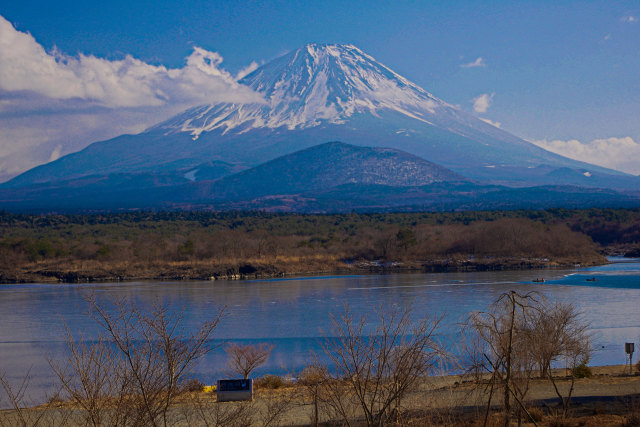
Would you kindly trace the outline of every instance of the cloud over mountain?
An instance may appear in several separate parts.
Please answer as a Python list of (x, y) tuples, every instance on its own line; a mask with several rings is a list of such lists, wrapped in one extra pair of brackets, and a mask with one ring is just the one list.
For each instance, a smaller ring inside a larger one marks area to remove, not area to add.
[(566, 141), (560, 140), (536, 140), (530, 141), (541, 147), (564, 156), (598, 165), (615, 169), (640, 176), (640, 144), (629, 137), (620, 138), (612, 137), (611, 138), (597, 139), (590, 142), (582, 142), (575, 139)]
[(7, 20), (0, 16), (0, 89), (11, 92), (18, 91), (31, 91), (50, 98), (61, 99), (81, 98), (108, 107), (132, 107), (159, 106), (171, 102), (196, 103), (216, 101), (221, 102), (259, 102), (261, 97), (245, 86), (239, 85), (231, 74), (219, 67), (223, 59), (218, 53), (195, 47), (183, 68), (174, 69), (148, 64), (129, 55), (120, 60), (111, 61), (90, 55), (69, 56), (57, 51), (48, 52), (28, 33), (17, 31)]
[(485, 113), (489, 108), (493, 100), (494, 94), (486, 94), (486, 93), (472, 99), (474, 111), (478, 113)]
[(95, 139), (106, 139), (120, 134), (137, 132), (190, 106), (214, 102), (262, 102), (261, 96), (246, 86), (237, 83), (237, 78), (258, 66), (252, 63), (235, 77), (221, 67), (222, 55), (195, 46), (182, 68), (171, 69), (161, 65), (152, 65), (128, 55), (119, 60), (109, 60), (90, 55), (81, 54), (70, 56), (56, 50), (49, 52), (28, 33), (20, 31), (0, 15), (0, 182), (35, 165), (82, 148)]
[(460, 65), (461, 68), (471, 68), (482, 67), (486, 67), (487, 65), (485, 61), (482, 57), (478, 57), (476, 60), (471, 62)]

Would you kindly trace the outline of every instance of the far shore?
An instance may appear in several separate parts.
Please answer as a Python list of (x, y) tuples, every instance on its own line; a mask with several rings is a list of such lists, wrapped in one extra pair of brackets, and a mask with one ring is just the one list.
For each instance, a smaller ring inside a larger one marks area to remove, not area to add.
[(222, 262), (206, 261), (167, 262), (139, 263), (113, 263), (94, 261), (60, 260), (53, 262), (40, 261), (0, 272), (0, 283), (6, 284), (25, 283), (77, 283), (151, 281), (186, 281), (247, 280), (316, 275), (377, 274), (404, 273), (425, 273), (536, 270), (603, 265), (609, 263), (604, 256), (595, 256), (553, 259), (548, 258), (500, 257), (456, 257), (423, 261), (347, 260), (338, 260), (333, 257), (309, 256), (238, 260)]
[(0, 212), (0, 283), (77, 283), (134, 281), (231, 280), (259, 279), (319, 274), (367, 274), (521, 270), (601, 265), (608, 263), (605, 254), (638, 255), (637, 230), (640, 210), (611, 209), (569, 210), (556, 209), (543, 211), (413, 212), (352, 214), (275, 214), (259, 212), (132, 212), (77, 215), (20, 215)]

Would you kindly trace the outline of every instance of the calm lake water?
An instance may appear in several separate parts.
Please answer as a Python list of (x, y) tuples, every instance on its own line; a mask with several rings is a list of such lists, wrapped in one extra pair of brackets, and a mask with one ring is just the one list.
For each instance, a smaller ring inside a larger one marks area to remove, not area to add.
[[(455, 345), (458, 325), (471, 311), (484, 310), (503, 293), (512, 290), (522, 293), (535, 290), (552, 300), (574, 302), (590, 323), (596, 350), (591, 363), (595, 365), (625, 364), (624, 342), (640, 342), (640, 259), (612, 259), (612, 264), (590, 268), (504, 272), (411, 274), (304, 277), (269, 280), (197, 282), (143, 282), (67, 285), (34, 284), (20, 285), (0, 285), (0, 368), (14, 384), (30, 371), (30, 392), (36, 400), (52, 390), (53, 379), (46, 357), (60, 358), (64, 351), (64, 323), (77, 335), (82, 334), (87, 339), (97, 335), (99, 328), (86, 315), (85, 295), (94, 294), (97, 298), (132, 297), (143, 303), (161, 301), (184, 313), (184, 324), (192, 330), (226, 306), (226, 314), (214, 334), (214, 343), (234, 342), (253, 343), (268, 342), (275, 346), (270, 359), (256, 374), (281, 373), (298, 369), (305, 365), (313, 351), (320, 353), (319, 339), (330, 333), (330, 313), (341, 314), (348, 303), (355, 315), (370, 314), (371, 324), (375, 323), (374, 308), (381, 306), (412, 303), (417, 316), (445, 316), (438, 333), (443, 341)], [(197, 368), (197, 377), (209, 383), (224, 375), (225, 354), (220, 350), (209, 355)], [(530, 282), (545, 277), (545, 284)]]

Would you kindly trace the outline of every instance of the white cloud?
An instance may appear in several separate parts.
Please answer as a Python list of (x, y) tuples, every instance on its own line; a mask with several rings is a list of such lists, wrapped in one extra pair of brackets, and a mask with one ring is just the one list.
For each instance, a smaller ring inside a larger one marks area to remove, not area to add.
[(481, 118), (479, 119), (495, 127), (500, 128), (501, 126), (501, 122), (493, 121), (489, 119), (479, 117)]
[(163, 66), (154, 66), (127, 55), (124, 59), (111, 61), (88, 55), (68, 56), (58, 52), (48, 53), (30, 34), (18, 31), (5, 19), (0, 16), (0, 89), (8, 91), (31, 91), (50, 98), (61, 99), (78, 98), (95, 102), (106, 107), (126, 107), (159, 106), (171, 102), (205, 103), (210, 102), (245, 102), (260, 101), (260, 96), (245, 86), (239, 85), (229, 73), (219, 68), (222, 58), (219, 54), (196, 47), (187, 60), (186, 66), (179, 69), (168, 69)]
[(590, 142), (582, 142), (578, 140), (570, 140), (566, 141), (558, 140), (533, 140), (531, 142), (541, 147), (558, 154), (571, 158), (637, 175), (640, 174), (640, 144), (629, 137), (618, 138), (614, 137), (603, 139), (597, 139)]
[(246, 86), (237, 83), (237, 78), (255, 68), (258, 64), (252, 63), (235, 77), (221, 67), (223, 57), (219, 54), (195, 46), (182, 68), (170, 68), (148, 64), (129, 55), (119, 60), (112, 61), (89, 55), (70, 56), (57, 51), (48, 52), (28, 33), (16, 30), (10, 22), (0, 15), (0, 182), (29, 168), (83, 148), (94, 141), (108, 139), (124, 133), (136, 133), (193, 105), (221, 102), (263, 102), (262, 97)]
[(630, 23), (634, 23), (638, 22), (638, 18), (634, 16), (630, 15), (625, 15), (627, 16), (623, 16), (621, 19), (622, 22)]
[(488, 66), (482, 57), (478, 57), (475, 61), (468, 63), (467, 63), (460, 65), (460, 67), (465, 68), (484, 67)]
[(246, 76), (247, 75), (256, 70), (259, 66), (258, 62), (252, 61), (247, 67), (243, 68), (236, 74), (235, 78), (236, 80), (240, 80)]
[(473, 107), (474, 111), (478, 113), (485, 113), (488, 109), (493, 101), (494, 93), (490, 94), (482, 94), (477, 97), (472, 99)]

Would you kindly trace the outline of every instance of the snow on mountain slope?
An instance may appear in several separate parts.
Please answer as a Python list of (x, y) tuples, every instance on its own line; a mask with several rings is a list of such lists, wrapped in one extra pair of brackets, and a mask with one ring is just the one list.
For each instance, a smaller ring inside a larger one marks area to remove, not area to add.
[[(484, 179), (486, 175), (501, 175), (496, 170), (489, 174), (477, 168), (509, 166), (534, 167), (544, 164), (577, 168), (587, 165), (551, 153), (485, 122), (439, 99), (377, 61), (353, 45), (310, 44), (272, 61), (240, 80), (264, 97), (264, 103), (244, 104), (221, 103), (196, 107), (150, 129), (148, 133), (164, 135), (187, 135), (197, 143), (202, 137), (209, 140), (202, 143), (203, 152), (212, 149), (221, 154), (232, 156), (237, 155), (239, 147), (249, 162), (254, 164), (261, 156), (255, 154), (256, 147), (267, 145), (274, 147), (273, 157), (308, 147), (312, 139), (316, 145), (331, 139), (359, 145), (386, 146), (403, 150), (476, 178)], [(600, 169), (601, 173), (616, 173)], [(511, 170), (502, 177), (513, 175)], [(324, 140), (315, 135), (325, 135)]]
[(255, 128), (272, 128), (285, 127), (290, 130), (318, 126), (323, 121), (334, 124), (340, 124), (356, 113), (368, 112), (375, 115), (381, 109), (392, 110), (429, 124), (428, 116), (434, 114), (438, 108), (450, 106), (373, 59), (353, 45), (319, 45), (311, 44), (275, 60), (247, 76), (241, 81), (265, 97), (265, 104), (218, 104), (195, 108), (161, 126), (163, 129), (189, 132), (196, 140), (202, 132), (222, 129), (224, 133), (231, 131), (242, 133)]

